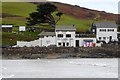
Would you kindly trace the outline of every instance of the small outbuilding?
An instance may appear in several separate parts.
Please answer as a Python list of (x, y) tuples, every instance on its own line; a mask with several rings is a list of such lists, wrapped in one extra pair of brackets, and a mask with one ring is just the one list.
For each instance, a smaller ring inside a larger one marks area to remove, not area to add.
[(19, 31), (26, 31), (26, 27), (24, 26), (19, 26)]
[(4, 32), (12, 32), (13, 25), (1, 25), (3, 33)]

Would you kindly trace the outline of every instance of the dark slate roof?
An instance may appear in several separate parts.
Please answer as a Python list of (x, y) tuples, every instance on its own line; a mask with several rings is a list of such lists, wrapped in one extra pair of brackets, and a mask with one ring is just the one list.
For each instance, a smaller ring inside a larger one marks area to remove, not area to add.
[(117, 28), (117, 24), (114, 22), (95, 22), (94, 25), (98, 28)]
[(76, 32), (76, 30), (75, 26), (57, 26), (56, 25), (55, 30), (75, 30)]
[(42, 32), (38, 35), (41, 36), (55, 36), (55, 32)]

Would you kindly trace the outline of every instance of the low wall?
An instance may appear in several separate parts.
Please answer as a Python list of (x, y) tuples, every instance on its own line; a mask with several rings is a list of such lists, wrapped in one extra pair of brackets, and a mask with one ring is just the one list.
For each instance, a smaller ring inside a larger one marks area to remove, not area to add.
[(24, 47), (24, 46), (28, 47), (32, 47), (39, 46), (41, 45), (37, 43), (41, 43), (39, 39), (38, 40), (30, 41), (31, 42), (23, 41), (17, 41), (17, 45), (16, 46), (20, 47)]
[(42, 47), (46, 46), (46, 47), (51, 45), (55, 45), (56, 44), (55, 41), (55, 37), (54, 37), (48, 36), (50, 37), (39, 38), (38, 40), (30, 41), (31, 42), (23, 41), (17, 41), (17, 45), (15, 46), (20, 47), (25, 47), (23, 46), (30, 47), (36, 47), (37, 46)]

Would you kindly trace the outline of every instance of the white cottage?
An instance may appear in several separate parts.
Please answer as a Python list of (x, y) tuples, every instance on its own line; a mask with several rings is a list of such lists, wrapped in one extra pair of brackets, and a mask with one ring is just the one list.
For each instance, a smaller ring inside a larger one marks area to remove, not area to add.
[(66, 47), (75, 47), (75, 37), (76, 33), (75, 35), (76, 30), (75, 26), (56, 26), (55, 30), (56, 36), (56, 43), (57, 47), (63, 47), (61, 46)]
[(97, 22), (93, 24), (92, 27), (92, 33), (97, 35), (96, 36), (97, 41), (103, 41), (107, 43), (108, 43), (112, 41), (118, 41), (117, 36), (117, 27), (116, 23), (112, 22)]
[(55, 32), (41, 32), (39, 35), (39, 39), (40, 41), (39, 46), (46, 47), (54, 45), (56, 45), (56, 39)]

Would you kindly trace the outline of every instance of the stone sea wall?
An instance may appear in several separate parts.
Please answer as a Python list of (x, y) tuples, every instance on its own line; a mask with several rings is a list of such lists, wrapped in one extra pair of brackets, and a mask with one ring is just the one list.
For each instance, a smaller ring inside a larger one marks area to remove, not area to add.
[(66, 47), (14, 47), (2, 48), (2, 55), (3, 59), (31, 59), (46, 58), (56, 59), (57, 58), (115, 58), (120, 57), (119, 52), (120, 54), (120, 47), (117, 45), (104, 45), (106, 46), (98, 47), (88, 48), (80, 47), (76, 48), (70, 47), (64, 48)]

